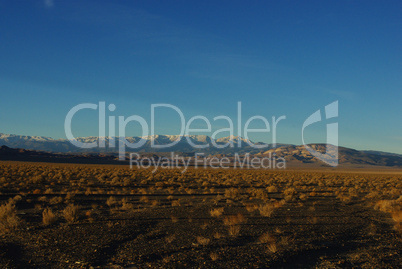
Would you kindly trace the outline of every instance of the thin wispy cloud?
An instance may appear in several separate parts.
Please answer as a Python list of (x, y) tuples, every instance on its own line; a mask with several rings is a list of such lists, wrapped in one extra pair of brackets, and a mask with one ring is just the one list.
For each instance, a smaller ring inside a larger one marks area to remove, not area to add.
[(44, 4), (46, 8), (50, 8), (54, 7), (54, 1), (52, 0), (44, 0)]

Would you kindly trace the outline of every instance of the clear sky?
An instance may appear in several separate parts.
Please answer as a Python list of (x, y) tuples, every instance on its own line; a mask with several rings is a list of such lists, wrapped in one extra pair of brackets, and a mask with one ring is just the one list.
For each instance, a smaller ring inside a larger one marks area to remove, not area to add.
[[(260, 115), (269, 119), (285, 115), (286, 119), (278, 124), (277, 142), (301, 144), (301, 126), (310, 114), (332, 102), (339, 100), (339, 117), (330, 121), (339, 123), (339, 142), (342, 146), (402, 153), (402, 108), (401, 59), (402, 1), (396, 1), (181, 1), (22, 1), (0, 0), (0, 133), (34, 135), (64, 138), (64, 119), (70, 109), (80, 103), (105, 101), (116, 105), (116, 110), (107, 116), (122, 116), (139, 115), (149, 121), (151, 104), (168, 103), (180, 108), (187, 119), (196, 115), (203, 115), (211, 121), (214, 130), (227, 126), (224, 121), (212, 121), (215, 116), (226, 115), (236, 121), (237, 101), (242, 102), (242, 117), (246, 119), (254, 115)], [(98, 135), (96, 111), (85, 110), (74, 116), (73, 131), (76, 136), (94, 136)], [(177, 113), (164, 109), (157, 115), (156, 130), (158, 134), (177, 134), (179, 129)], [(326, 142), (325, 121), (306, 129), (307, 142)], [(271, 142), (271, 135), (262, 133), (249, 137), (256, 141)], [(127, 135), (141, 135), (139, 125), (133, 124), (127, 128)], [(201, 128), (206, 125), (199, 121), (192, 126)], [(254, 128), (262, 127), (255, 121)]]

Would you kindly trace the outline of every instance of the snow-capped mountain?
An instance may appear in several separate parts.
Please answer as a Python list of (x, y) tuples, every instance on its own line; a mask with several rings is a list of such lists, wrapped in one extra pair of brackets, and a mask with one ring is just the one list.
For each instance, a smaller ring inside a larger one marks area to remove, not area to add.
[[(296, 164), (315, 163), (322, 164), (322, 162), (317, 160), (303, 145), (299, 146), (286, 144), (277, 144), (275, 147), (261, 143), (254, 143), (258, 145), (266, 145), (266, 147), (260, 149), (249, 146), (247, 142), (252, 142), (241, 137), (237, 137), (233, 136), (220, 138), (215, 140), (208, 136), (202, 135), (191, 135), (187, 136), (171, 135), (158, 135), (139, 137), (102, 137), (98, 138), (93, 136), (76, 138), (77, 141), (84, 143), (89, 143), (93, 142), (106, 144), (105, 148), (82, 149), (75, 146), (68, 139), (55, 139), (47, 137), (13, 135), (0, 133), (0, 158), (2, 149), (7, 158), (12, 158), (6, 153), (10, 150), (21, 155), (27, 155), (34, 159), (39, 156), (49, 157), (46, 160), (54, 158), (66, 158), (64, 154), (54, 154), (57, 153), (78, 153), (71, 156), (81, 156), (80, 153), (113, 153), (117, 153), (119, 141), (133, 143), (143, 142), (143, 146), (137, 149), (131, 149), (126, 146), (126, 152), (179, 152), (191, 154), (195, 152), (203, 152), (207, 154), (218, 154), (249, 153), (259, 157), (269, 156), (271, 154), (277, 157), (283, 157), (289, 163)], [(339, 163), (347, 165), (361, 165), (402, 166), (402, 155), (382, 152), (375, 152), (359, 151), (352, 149), (342, 147), (338, 147), (339, 153)], [(327, 148), (326, 144), (310, 144), (309, 146), (315, 150), (324, 153)], [(173, 146), (166, 148), (155, 148), (154, 145), (165, 145), (176, 142)], [(335, 146), (329, 145), (329, 155), (333, 150), (337, 150)], [(209, 145), (209, 147), (203, 148), (195, 148), (194, 145)], [(54, 153), (38, 153), (35, 151), (46, 151)], [(101, 160), (94, 157), (96, 162), (101, 162)], [(213, 142), (222, 148), (215, 147), (212, 142)], [(30, 153), (25, 150), (37, 150)], [(115, 160), (108, 155), (111, 159), (107, 161)], [(110, 147), (113, 143), (115, 147)], [(8, 147), (18, 149), (8, 149)], [(85, 158), (85, 163), (89, 160)], [(241, 140), (241, 147), (239, 144)]]
[[(143, 143), (142, 147), (135, 149), (126, 148), (126, 152), (156, 152), (160, 151), (192, 152), (224, 153), (244, 152), (257, 153), (263, 150), (273, 149), (272, 145), (266, 144), (260, 142), (256, 143), (242, 137), (234, 136), (223, 137), (215, 140), (209, 136), (205, 135), (157, 135), (138, 137), (99, 137), (93, 136), (76, 138), (75, 140), (82, 143), (91, 143), (104, 144), (105, 148), (97, 147), (89, 149), (83, 149), (75, 146), (68, 139), (55, 139), (47, 137), (35, 136), (28, 136), (8, 134), (4, 134), (0, 133), (0, 146), (3, 145), (14, 148), (21, 148), (33, 150), (39, 150), (53, 152), (117, 152), (120, 141), (134, 144), (137, 143)], [(256, 148), (249, 146), (254, 144), (266, 146), (263, 148)], [(164, 145), (172, 145), (163, 148)], [(278, 144), (277, 147), (282, 146), (282, 144)]]

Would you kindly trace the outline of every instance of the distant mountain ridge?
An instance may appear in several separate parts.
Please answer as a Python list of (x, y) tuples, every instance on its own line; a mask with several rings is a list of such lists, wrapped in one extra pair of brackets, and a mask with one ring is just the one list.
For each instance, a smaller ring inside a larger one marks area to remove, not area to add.
[[(337, 147), (332, 145), (320, 144), (309, 144), (308, 146), (314, 150), (321, 153), (326, 153), (328, 149), (329, 154), (334, 153), (336, 149), (338, 152), (338, 158), (339, 164), (360, 165), (392, 166), (402, 166), (402, 155), (381, 152), (381, 154), (377, 152), (372, 153), (365, 151), (359, 151), (354, 149), (343, 147)], [(298, 146), (293, 145), (267, 150), (256, 155), (258, 156), (265, 156), (270, 154), (279, 157), (283, 157), (288, 162), (311, 163), (317, 162), (317, 159), (306, 149), (304, 145)]]
[[(200, 149), (192, 147), (183, 136), (173, 135), (154, 135), (156, 136), (136, 137), (125, 137), (131, 143), (136, 143), (143, 139), (144, 145), (138, 149), (125, 148), (127, 152), (153, 153), (176, 152), (190, 156), (197, 152), (204, 152), (206, 156), (211, 155), (222, 155), (233, 156), (234, 153), (243, 154), (249, 153), (254, 156), (261, 157), (272, 156), (281, 157), (291, 164), (311, 164), (324, 165), (321, 161), (317, 159), (308, 151), (304, 145), (277, 144), (276, 146), (262, 143), (253, 143), (259, 145), (266, 145), (266, 148), (254, 148), (248, 145), (246, 139), (233, 136), (225, 137), (214, 140), (210, 137), (205, 135), (193, 135), (185, 137), (189, 139), (193, 144), (200, 145), (210, 144), (213, 142), (218, 145), (222, 146), (229, 142), (233, 143), (234, 147), (217, 148), (211, 145), (207, 148)], [(2, 148), (5, 155), (15, 154), (16, 150), (11, 150), (6, 147), (17, 148), (22, 155), (34, 159), (38, 156), (50, 158), (67, 158), (65, 153), (70, 153), (71, 156), (87, 156), (88, 153), (94, 153), (94, 160), (116, 160), (113, 156), (118, 150), (118, 148), (107, 148), (82, 149), (72, 145), (70, 141), (66, 139), (54, 139), (47, 137), (14, 135), (0, 134), (0, 146), (7, 146)], [(402, 155), (398, 154), (374, 151), (360, 151), (348, 148), (322, 144), (309, 144), (310, 148), (318, 152), (325, 153), (328, 147), (329, 153), (338, 151), (339, 164), (343, 165), (362, 166), (368, 165), (375, 166), (402, 167)], [(84, 143), (99, 142), (98, 137), (81, 137), (76, 140)], [(180, 140), (177, 144), (171, 147), (159, 149), (152, 148), (151, 143), (158, 145), (162, 145)], [(111, 142), (109, 137), (100, 138), (105, 140), (106, 145)], [(114, 138), (117, 145), (119, 139), (124, 138)], [(237, 147), (240, 140), (241, 142), (242, 147)], [(52, 153), (62, 153), (61, 157), (56, 154)], [(43, 151), (38, 153), (32, 151)], [(46, 152), (51, 152), (48, 156)]]
[[(137, 149), (126, 148), (126, 152), (164, 152), (168, 151), (183, 152), (193, 152), (220, 153), (227, 154), (236, 152), (241, 153), (259, 153), (261, 149), (251, 147), (248, 143), (262, 146), (265, 145), (264, 150), (282, 146), (286, 146), (289, 144), (277, 144), (275, 145), (258, 142), (255, 143), (242, 137), (234, 136), (219, 138), (215, 140), (206, 135), (190, 135), (186, 136), (174, 135), (154, 135), (141, 137), (137, 136), (124, 138), (131, 143), (137, 143), (143, 140), (144, 145)], [(3, 145), (13, 148), (22, 148), (30, 150), (37, 150), (53, 152), (69, 153), (92, 152), (98, 153), (101, 152), (117, 152), (118, 148), (119, 140), (124, 139), (121, 137), (97, 137), (93, 136), (76, 138), (77, 141), (84, 143), (99, 142), (101, 139), (105, 141), (106, 148), (98, 148), (84, 149), (74, 146), (68, 139), (54, 139), (49, 137), (16, 135), (0, 133), (0, 146)], [(152, 147), (152, 143), (157, 146), (169, 144), (178, 141), (175, 145), (165, 148), (156, 148)], [(209, 147), (201, 148), (195, 148), (191, 144), (201, 146), (209, 144)], [(116, 148), (109, 148), (110, 143), (114, 144)], [(232, 143), (233, 147), (229, 146), (223, 147), (228, 143)], [(213, 143), (218, 146), (214, 147)]]

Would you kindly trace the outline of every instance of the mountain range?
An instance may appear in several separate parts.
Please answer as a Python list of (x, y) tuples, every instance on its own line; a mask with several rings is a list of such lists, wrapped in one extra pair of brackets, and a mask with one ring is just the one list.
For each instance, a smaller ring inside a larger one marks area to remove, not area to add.
[[(316, 158), (308, 151), (304, 145), (276, 144), (252, 143), (258, 145), (265, 145), (265, 147), (258, 149), (251, 146), (246, 143), (251, 142), (243, 138), (231, 136), (221, 138), (214, 140), (210, 137), (205, 135), (193, 135), (186, 137), (175, 135), (154, 135), (156, 136), (136, 137), (126, 137), (125, 139), (131, 143), (136, 143), (141, 141), (145, 144), (138, 149), (125, 148), (127, 152), (139, 152), (145, 155), (148, 153), (155, 153), (160, 155), (167, 152), (179, 152), (189, 156), (196, 152), (203, 152), (207, 155), (224, 155), (231, 156), (235, 153), (243, 154), (248, 153), (254, 156), (260, 157), (269, 156), (283, 157), (287, 163), (296, 165), (300, 164), (307, 165), (311, 164), (322, 165), (323, 163)], [(62, 160), (69, 162), (76, 160), (80, 160), (84, 162), (105, 163), (117, 162), (116, 153), (118, 148), (104, 148), (82, 149), (75, 146), (67, 139), (54, 139), (47, 137), (0, 134), (0, 159), (9, 159), (34, 160), (38, 159), (43, 161)], [(338, 150), (339, 164), (356, 167), (373, 166), (402, 167), (402, 155), (398, 154), (376, 151), (361, 151), (349, 148), (323, 144), (309, 144), (310, 148), (321, 153), (325, 153), (328, 146), (329, 152)], [(118, 144), (118, 141), (124, 138), (115, 138), (81, 137), (76, 140), (85, 143), (104, 141), (108, 145), (114, 141)], [(168, 148), (156, 149), (150, 146), (153, 142), (156, 145), (164, 145), (178, 140), (178, 144)], [(211, 145), (203, 149), (194, 148), (188, 141), (197, 145)], [(228, 143), (232, 143), (233, 147), (216, 148), (212, 145), (213, 141), (217, 146), (223, 146)]]
[[(55, 139), (47, 137), (37, 136), (26, 136), (10, 134), (4, 134), (0, 133), (0, 146), (3, 145), (13, 148), (22, 148), (32, 150), (37, 150), (64, 153), (84, 153), (117, 152), (119, 143), (123, 138), (130, 143), (144, 143), (143, 146), (137, 149), (133, 149), (126, 147), (126, 152), (203, 152), (212, 154), (223, 153), (221, 154), (240, 153), (259, 153), (262, 149), (252, 147), (247, 143), (252, 143), (261, 146), (265, 145), (264, 150), (287, 145), (288, 144), (277, 144), (275, 145), (258, 142), (254, 143), (244, 138), (236, 136), (231, 136), (220, 138), (215, 140), (208, 136), (204, 135), (190, 135), (186, 136), (172, 135), (156, 135), (140, 137), (139, 136), (129, 137), (97, 137), (93, 136), (76, 138), (77, 141), (83, 143), (90, 143), (94, 142), (98, 143), (103, 140), (106, 146), (104, 149), (98, 147), (87, 149), (80, 148), (75, 146), (68, 139)], [(159, 146), (169, 144), (178, 141), (175, 145), (165, 148), (156, 148), (151, 145)], [(201, 148), (196, 148), (191, 145), (205, 146), (209, 144), (209, 147)], [(227, 146), (229, 142), (234, 146)], [(114, 148), (108, 146), (115, 145)]]

